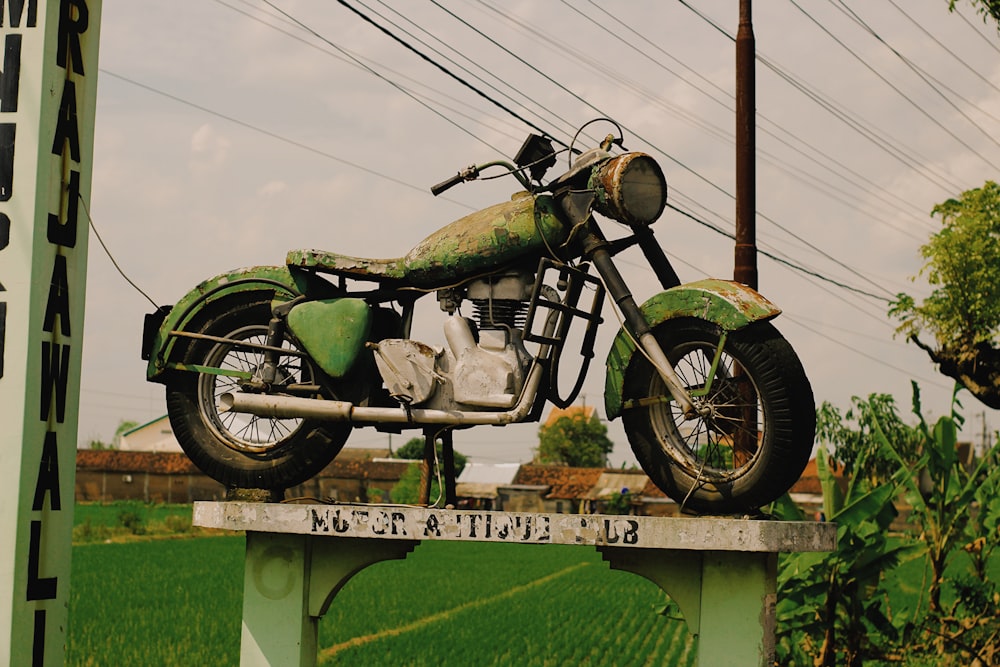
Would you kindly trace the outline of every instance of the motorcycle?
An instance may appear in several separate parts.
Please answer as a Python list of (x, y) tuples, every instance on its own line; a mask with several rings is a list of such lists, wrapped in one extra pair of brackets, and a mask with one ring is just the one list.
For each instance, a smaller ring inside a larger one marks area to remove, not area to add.
[[(667, 185), (662, 169), (649, 154), (624, 150), (620, 127), (591, 150), (573, 150), (583, 128), (567, 149), (572, 161), (568, 171), (543, 184), (558, 155), (548, 137), (530, 135), (512, 162), (500, 160), (466, 168), (432, 189), (435, 196), (488, 170), (504, 169), (523, 187), (510, 200), (468, 215), (436, 231), (399, 259), (366, 259), (318, 250), (291, 250), (284, 265), (243, 268), (204, 281), (177, 302), (146, 316), (142, 353), (149, 381), (164, 383), (170, 424), (183, 449), (199, 468), (229, 488), (284, 490), (313, 477), (337, 455), (356, 426), (390, 432), (422, 428), (429, 443), (460, 428), (538, 421), (547, 402), (564, 409), (577, 399), (591, 361), (605, 300), (611, 301), (622, 322), (606, 359), (605, 404), (607, 419), (621, 418), (635, 456), (650, 480), (688, 511), (717, 514), (749, 513), (782, 495), (798, 478), (811, 455), (816, 413), (809, 381), (794, 350), (770, 322), (781, 311), (754, 290), (736, 282), (712, 279), (682, 284), (651, 229), (666, 207)], [(616, 255), (637, 245), (663, 289), (639, 306), (616, 265)], [(433, 293), (442, 312), (445, 345), (437, 347), (409, 338), (416, 302)], [(572, 329), (581, 360), (570, 390), (563, 396), (559, 372)], [(625, 233), (618, 239), (605, 235), (608, 219)]]

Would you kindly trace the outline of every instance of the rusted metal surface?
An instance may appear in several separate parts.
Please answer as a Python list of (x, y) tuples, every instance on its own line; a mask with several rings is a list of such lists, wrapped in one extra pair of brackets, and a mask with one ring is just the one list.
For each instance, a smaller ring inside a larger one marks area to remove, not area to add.
[(336, 422), (351, 422), (357, 424), (389, 423), (469, 425), (503, 425), (522, 422), (529, 416), (543, 374), (541, 365), (536, 363), (531, 368), (518, 402), (506, 411), (470, 411), (393, 407), (374, 407), (356, 406), (349, 402), (267, 394), (258, 394), (239, 392), (227, 392), (218, 397), (220, 411), (247, 413), (270, 418), (305, 418)]
[[(652, 328), (668, 320), (679, 317), (696, 317), (716, 324), (726, 331), (735, 331), (755, 321), (771, 319), (780, 314), (780, 309), (755, 291), (737, 282), (708, 279), (682, 285), (660, 293), (642, 305), (641, 311)], [(605, 404), (608, 417), (613, 418), (621, 414), (624, 373), (635, 350), (634, 342), (624, 331), (620, 331), (614, 342), (608, 355), (605, 391)]]
[(402, 258), (390, 259), (371, 259), (361, 258), (315, 249), (290, 250), (286, 256), (286, 265), (326, 272), (353, 276), (359, 278), (376, 278), (397, 280), (405, 277), (405, 270)]
[(535, 254), (548, 243), (553, 248), (565, 241), (566, 230), (555, 213), (554, 205), (550, 197), (533, 197), (526, 193), (518, 193), (513, 200), (487, 208), (453, 222), (424, 239), (404, 257), (408, 279), (418, 285), (431, 285), (472, 276), (495, 269), (530, 254)]
[(736, 233), (734, 259), (734, 280), (756, 289), (758, 286), (757, 255), (755, 225), (756, 205), (755, 148), (755, 41), (752, 24), (751, 0), (740, 0), (738, 29), (736, 41)]
[(430, 235), (400, 259), (365, 259), (316, 250), (292, 250), (286, 256), (287, 265), (362, 278), (404, 280), (410, 285), (420, 287), (435, 287), (493, 270), (548, 245), (555, 248), (566, 240), (566, 229), (555, 213), (555, 206), (550, 197), (534, 197), (527, 192), (515, 194), (512, 200), (476, 212), (453, 222)]
[(659, 166), (651, 156), (640, 152), (630, 152), (610, 160), (595, 171), (594, 177), (596, 181), (600, 212), (622, 223), (645, 225), (651, 224), (661, 215), (665, 206), (667, 189), (665, 177)]

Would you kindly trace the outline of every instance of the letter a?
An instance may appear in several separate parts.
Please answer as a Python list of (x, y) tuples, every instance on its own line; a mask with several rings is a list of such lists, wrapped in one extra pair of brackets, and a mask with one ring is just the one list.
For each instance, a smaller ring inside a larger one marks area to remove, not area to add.
[(58, 450), (56, 433), (49, 430), (46, 434), (41, 457), (32, 506), (32, 511), (42, 511), (46, 492), (50, 493), (50, 509), (54, 511), (61, 511), (61, 502), (59, 484), (59, 471)]

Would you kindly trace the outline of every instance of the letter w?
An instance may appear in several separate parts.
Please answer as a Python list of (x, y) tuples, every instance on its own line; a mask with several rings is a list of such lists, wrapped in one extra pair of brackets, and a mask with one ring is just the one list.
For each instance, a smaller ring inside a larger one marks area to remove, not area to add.
[(56, 418), (58, 423), (63, 423), (65, 418), (70, 352), (70, 346), (42, 341), (41, 375), (41, 408), (40, 419), (46, 423), (50, 417), (53, 393), (56, 398)]
[[(19, 28), (21, 24), (21, 20), (24, 14), (24, 10), (25, 0), (10, 0), (7, 4), (9, 8), (10, 27), (15, 28)], [(27, 17), (26, 27), (31, 28), (37, 26), (37, 0), (28, 0)], [(0, 0), (0, 27), (4, 27), (3, 18), (4, 1)]]

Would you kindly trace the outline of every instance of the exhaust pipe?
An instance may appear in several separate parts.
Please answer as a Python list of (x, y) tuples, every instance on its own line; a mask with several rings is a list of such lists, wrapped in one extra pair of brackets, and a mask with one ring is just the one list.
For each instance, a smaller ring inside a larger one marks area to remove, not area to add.
[(353, 404), (341, 401), (330, 401), (297, 397), (244, 393), (223, 393), (219, 399), (219, 412), (227, 412), (248, 413), (263, 417), (283, 419), (292, 418), (305, 418), (329, 421), (352, 421), (351, 415)]
[(286, 419), (296, 418), (358, 423), (403, 423), (469, 425), (502, 425), (515, 422), (518, 410), (507, 412), (471, 412), (417, 409), (357, 407), (348, 402), (246, 393), (225, 393), (220, 396), (220, 412), (250, 413), (261, 417)]
[(249, 413), (262, 417), (284, 419), (295, 418), (358, 423), (394, 423), (462, 425), (504, 425), (522, 421), (529, 413), (541, 379), (541, 365), (535, 364), (530, 372), (519, 402), (510, 411), (498, 412), (390, 408), (378, 407), (357, 407), (350, 402), (238, 392), (223, 393), (219, 399), (219, 412)]

